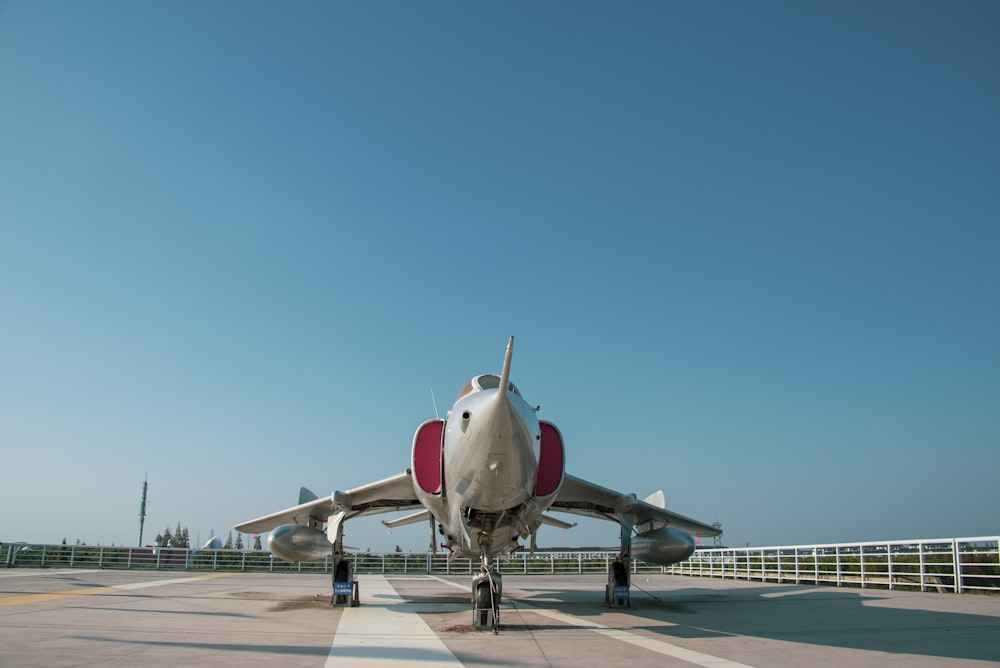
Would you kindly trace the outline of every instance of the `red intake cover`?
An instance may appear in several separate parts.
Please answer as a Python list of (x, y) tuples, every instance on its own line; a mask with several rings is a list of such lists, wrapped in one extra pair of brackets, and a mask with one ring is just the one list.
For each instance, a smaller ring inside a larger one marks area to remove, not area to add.
[(412, 458), (413, 464), (412, 470), (419, 488), (429, 494), (440, 494), (443, 486), (442, 460), (444, 423), (444, 419), (434, 419), (423, 423), (418, 429), (414, 437)]
[(535, 490), (535, 497), (546, 497), (556, 492), (562, 483), (564, 472), (564, 450), (562, 436), (558, 429), (551, 423), (539, 421), (541, 438), (540, 443), (540, 452)]

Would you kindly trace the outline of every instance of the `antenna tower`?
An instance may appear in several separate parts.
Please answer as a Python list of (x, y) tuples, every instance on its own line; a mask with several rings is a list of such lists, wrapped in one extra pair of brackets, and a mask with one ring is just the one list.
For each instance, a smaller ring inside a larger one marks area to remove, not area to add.
[(142, 485), (142, 491), (139, 518), (139, 537), (138, 546), (142, 548), (143, 542), (143, 536), (144, 522), (147, 515), (146, 512), (146, 508), (148, 484), (148, 473)]

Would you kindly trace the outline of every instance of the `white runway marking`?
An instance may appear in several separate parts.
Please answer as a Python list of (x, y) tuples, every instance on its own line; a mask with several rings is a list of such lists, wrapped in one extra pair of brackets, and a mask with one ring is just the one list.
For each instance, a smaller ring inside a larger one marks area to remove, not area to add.
[(383, 575), (362, 575), (358, 577), (362, 603), (361, 607), (344, 609), (326, 663), (327, 668), (335, 666), (382, 666), (393, 667), (439, 665), (462, 665), (424, 621), (412, 605), (407, 605)]
[(228, 576), (228, 573), (214, 573), (199, 576), (161, 580), (157, 580), (115, 585), (110, 585), (111, 588), (125, 590), (134, 590), (160, 586), (187, 583)]
[(48, 576), (55, 575), (73, 574), (75, 575), (99, 572), (99, 569), (64, 569), (52, 570), (46, 569), (42, 570), (36, 569), (28, 569), (21, 571), (15, 571), (0, 573), (0, 578), (35, 577), (42, 575)]
[(759, 595), (763, 598), (779, 598), (801, 594), (812, 594), (817, 592), (816, 588), (799, 589), (791, 589), (786, 591), (774, 592)]
[[(602, 625), (592, 621), (582, 619), (560, 612), (539, 608), (522, 601), (517, 601), (516, 605), (519, 610), (528, 610), (568, 624), (589, 630), (614, 639), (632, 644), (657, 653), (669, 656), (707, 668), (752, 668), (747, 665), (711, 655), (691, 650), (659, 640)], [(429, 576), (438, 581), (465, 590), (464, 586), (433, 576)]]

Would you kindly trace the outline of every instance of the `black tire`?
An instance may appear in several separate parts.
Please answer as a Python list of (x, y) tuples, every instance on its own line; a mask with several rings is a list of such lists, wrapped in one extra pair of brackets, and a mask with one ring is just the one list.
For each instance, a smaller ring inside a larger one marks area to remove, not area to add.
[(626, 586), (628, 583), (628, 575), (623, 563), (617, 561), (612, 563), (612, 575), (614, 586)]
[(478, 624), (479, 627), (486, 627), (488, 623), (490, 614), (492, 610), (491, 594), (489, 580), (479, 583), (475, 593), (475, 606)]

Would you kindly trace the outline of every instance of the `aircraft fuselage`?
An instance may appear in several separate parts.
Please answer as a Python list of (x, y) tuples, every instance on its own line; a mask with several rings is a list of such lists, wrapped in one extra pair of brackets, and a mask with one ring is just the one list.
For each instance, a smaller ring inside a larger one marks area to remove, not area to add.
[[(475, 377), (461, 392), (441, 429), (441, 478), (439, 491), (428, 491), (417, 476), (414, 481), (415, 490), (421, 502), (439, 523), (445, 547), (471, 558), (492, 556), (516, 548), (519, 538), (531, 537), (541, 525), (541, 514), (555, 498), (558, 487), (544, 490), (545, 496), (536, 495), (541, 451), (542, 429), (535, 411), (509, 382), (504, 389), (500, 383), (509, 376), (509, 359), (501, 376), (487, 374)], [(558, 478), (562, 479), (562, 457), (560, 445)], [(420, 434), (419, 429), (415, 441), (415, 454)]]

